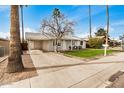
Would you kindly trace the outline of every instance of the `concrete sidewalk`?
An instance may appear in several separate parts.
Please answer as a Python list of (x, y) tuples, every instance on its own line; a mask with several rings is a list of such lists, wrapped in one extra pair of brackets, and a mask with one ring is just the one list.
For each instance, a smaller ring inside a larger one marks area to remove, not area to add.
[(39, 75), (35, 77), (24, 80), (7, 85), (1, 86), (2, 87), (24, 87), (43, 88), (58, 88), (56, 87), (63, 88), (72, 88), (70, 87), (77, 88), (89, 88), (104, 87), (110, 83), (106, 81), (109, 79), (108, 78), (119, 70), (124, 68), (124, 54), (123, 52), (115, 54), (117, 55), (104, 57), (100, 59), (88, 62), (83, 61), (78, 59), (67, 57), (66, 57), (62, 55), (51, 53), (42, 53), (42, 51), (36, 50), (35, 51), (31, 51), (31, 57)]

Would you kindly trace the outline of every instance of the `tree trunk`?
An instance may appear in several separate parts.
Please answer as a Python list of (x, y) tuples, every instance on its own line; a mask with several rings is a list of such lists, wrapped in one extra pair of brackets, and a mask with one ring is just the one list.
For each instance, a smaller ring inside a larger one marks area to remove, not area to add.
[(6, 71), (9, 73), (15, 72), (22, 71), (24, 67), (22, 62), (21, 53), (21, 46), (20, 37), (20, 33), (19, 18), (19, 14), (18, 5), (12, 5), (11, 8), (11, 20), (10, 35), (10, 46), (9, 44), (10, 53), (8, 58), (8, 62)]

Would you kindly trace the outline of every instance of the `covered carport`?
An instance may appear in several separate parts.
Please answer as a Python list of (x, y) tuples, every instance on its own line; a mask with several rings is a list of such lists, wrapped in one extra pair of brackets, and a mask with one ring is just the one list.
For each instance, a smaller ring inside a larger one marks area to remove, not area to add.
[(28, 44), (28, 49), (33, 50), (38, 50), (49, 51), (53, 51), (53, 42), (50, 42), (54, 40), (51, 39), (51, 37), (44, 35), (43, 35), (39, 33), (26, 33), (25, 37), (26, 35), (26, 39)]
[(48, 40), (29, 40), (28, 43), (28, 48), (31, 50), (39, 50), (48, 51), (52, 51), (53, 47), (52, 49), (53, 45), (52, 47), (52, 42)]

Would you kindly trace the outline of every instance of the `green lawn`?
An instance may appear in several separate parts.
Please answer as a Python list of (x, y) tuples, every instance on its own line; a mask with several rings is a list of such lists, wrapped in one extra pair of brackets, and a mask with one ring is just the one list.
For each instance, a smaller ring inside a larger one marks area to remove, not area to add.
[[(72, 51), (66, 52), (68, 51), (64, 52), (65, 55), (69, 55), (74, 56), (86, 58), (93, 57), (100, 55), (103, 55), (104, 54), (104, 50), (102, 49), (86, 49), (82, 50), (78, 50)], [(115, 51), (111, 50), (107, 50), (108, 55), (109, 54)]]

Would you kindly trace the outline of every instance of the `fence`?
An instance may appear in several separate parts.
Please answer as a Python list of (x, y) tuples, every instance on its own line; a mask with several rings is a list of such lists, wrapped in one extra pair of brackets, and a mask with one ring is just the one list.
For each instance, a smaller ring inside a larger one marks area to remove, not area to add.
[(5, 47), (0, 47), (0, 57), (6, 56), (5, 55)]
[(5, 56), (9, 54), (9, 52), (7, 48), (3, 46), (0, 46), (0, 57), (1, 57)]
[(4, 56), (9, 54), (9, 40), (1, 39), (0, 40), (0, 57)]

